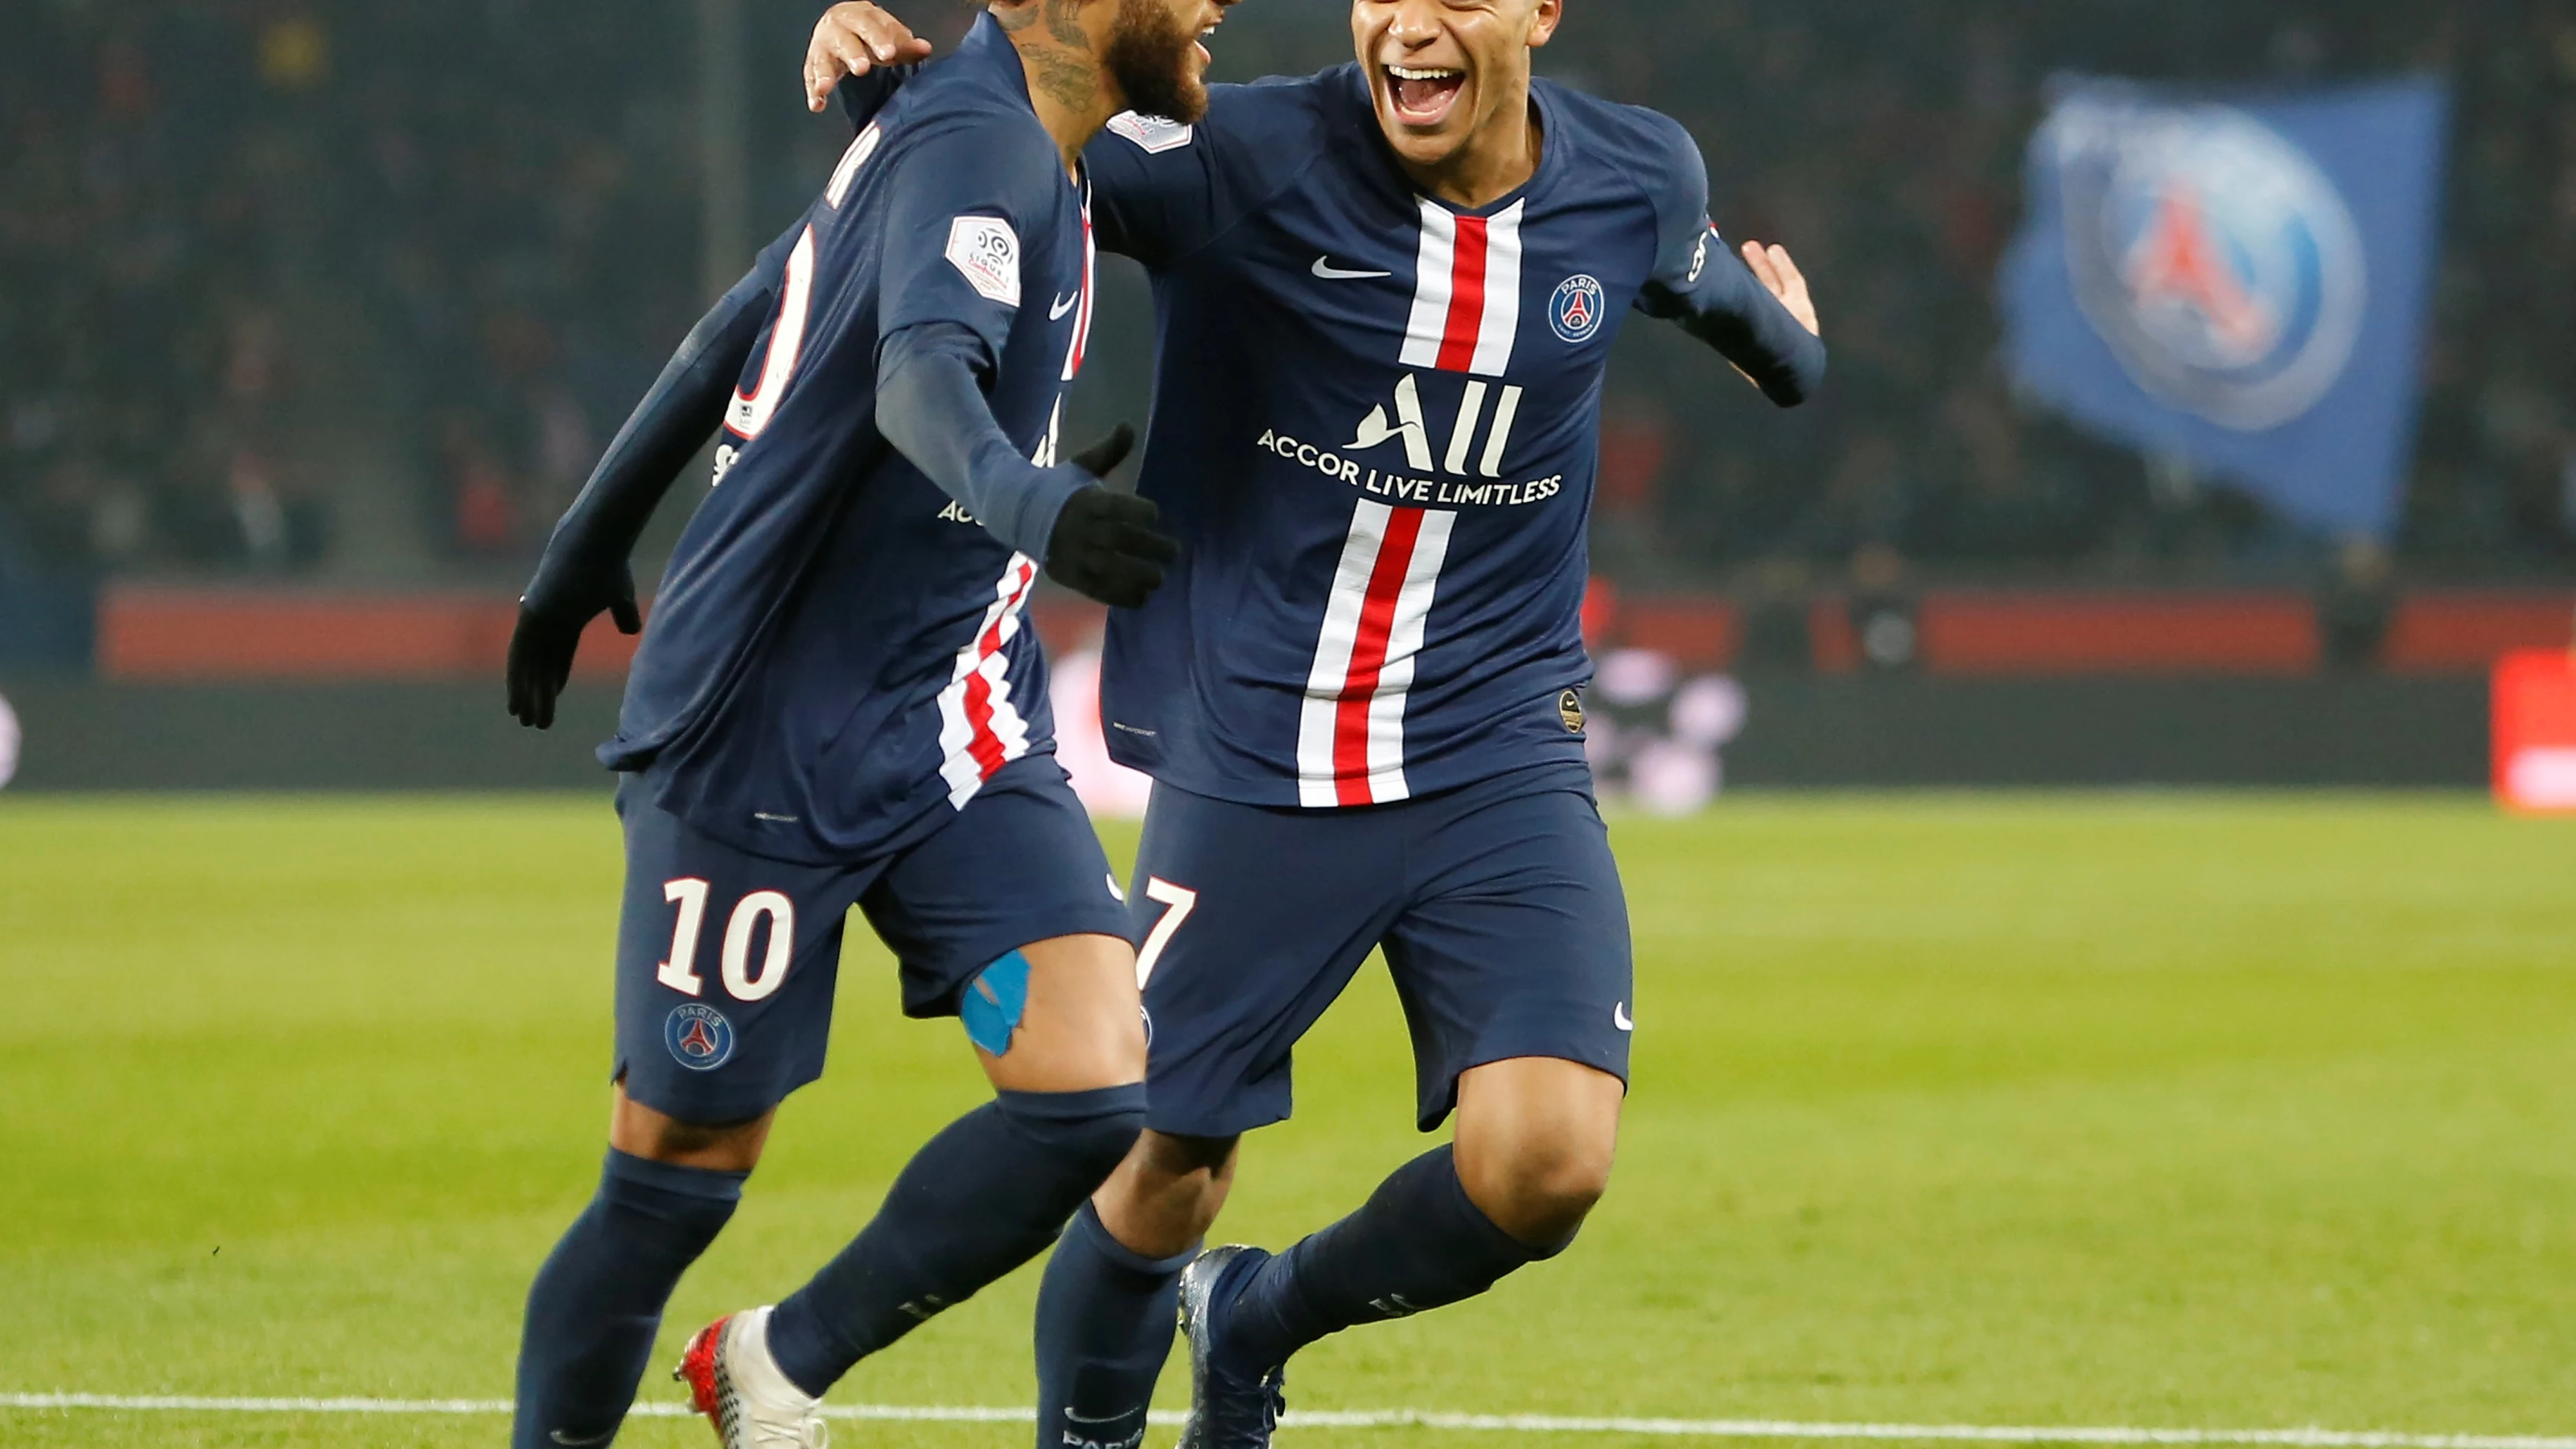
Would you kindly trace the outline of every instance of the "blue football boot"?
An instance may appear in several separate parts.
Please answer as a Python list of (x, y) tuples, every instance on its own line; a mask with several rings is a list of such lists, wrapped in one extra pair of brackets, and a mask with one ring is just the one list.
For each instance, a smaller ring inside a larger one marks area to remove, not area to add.
[(1180, 1325), (1188, 1340), (1192, 1370), (1192, 1409), (1176, 1449), (1267, 1449), (1285, 1407), (1283, 1367), (1231, 1363), (1225, 1353), (1224, 1320), (1247, 1280), (1270, 1255), (1259, 1248), (1226, 1245), (1203, 1253), (1183, 1272), (1180, 1296)]

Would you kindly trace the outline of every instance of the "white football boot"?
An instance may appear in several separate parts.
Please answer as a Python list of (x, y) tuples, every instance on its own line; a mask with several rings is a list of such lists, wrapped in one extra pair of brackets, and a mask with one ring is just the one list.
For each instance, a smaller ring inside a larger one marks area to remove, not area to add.
[(769, 1351), (767, 1330), (772, 1308), (765, 1306), (722, 1317), (693, 1337), (672, 1377), (689, 1385), (695, 1411), (709, 1419), (724, 1449), (826, 1449), (829, 1431), (820, 1415), (821, 1399), (803, 1393), (780, 1369)]

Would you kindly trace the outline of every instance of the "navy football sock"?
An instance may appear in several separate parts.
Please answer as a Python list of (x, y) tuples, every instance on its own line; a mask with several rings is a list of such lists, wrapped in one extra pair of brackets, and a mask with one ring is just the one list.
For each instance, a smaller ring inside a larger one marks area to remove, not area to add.
[(1474, 1205), (1455, 1171), (1451, 1148), (1445, 1145), (1396, 1170), (1358, 1211), (1257, 1265), (1236, 1292), (1225, 1321), (1221, 1354), (1239, 1370), (1254, 1375), (1282, 1365), (1299, 1347), (1356, 1324), (1406, 1316), (1473, 1297), (1528, 1262), (1554, 1255), (1522, 1246)]
[(1039, 1391), (1038, 1449), (1119, 1449), (1141, 1442), (1153, 1389), (1173, 1342), (1180, 1277), (1197, 1248), (1167, 1259), (1144, 1258), (1115, 1240), (1087, 1201), (1066, 1229), (1048, 1263), (1036, 1306), (1036, 1357)]
[(1145, 1089), (1138, 1084), (1074, 1093), (998, 1092), (995, 1101), (960, 1118), (925, 1145), (899, 1176), (874, 1220), (830, 1264), (779, 1306), (768, 1323), (770, 1352), (791, 1381), (819, 1397), (867, 1355), (886, 1347), (937, 1312), (957, 1304), (1042, 1251), (1061, 1231), (1067, 1219), (1123, 1159), (1144, 1125)]
[(556, 1246), (530, 1289), (518, 1368), (513, 1449), (555, 1449), (562, 1444), (603, 1443), (623, 1422), (647, 1363), (666, 1301), (686, 1269), (705, 1251), (735, 1211), (746, 1175), (655, 1162), (610, 1149), (596, 1196)]

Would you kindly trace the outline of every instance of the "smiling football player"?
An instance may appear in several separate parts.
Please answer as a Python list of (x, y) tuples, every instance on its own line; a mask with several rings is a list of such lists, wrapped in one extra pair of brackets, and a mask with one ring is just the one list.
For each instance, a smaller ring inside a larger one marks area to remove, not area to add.
[[(1583, 692), (1591, 674), (1579, 627), (1604, 375), (1622, 317), (1639, 310), (1702, 338), (1782, 407), (1811, 395), (1826, 361), (1806, 283), (1784, 249), (1720, 241), (1697, 146), (1675, 121), (1533, 78), (1532, 57), (1559, 29), (1563, 0), (1354, 0), (1355, 62), (1307, 78), (1215, 87), (1201, 120), (1121, 116), (1086, 154), (1101, 245), (1149, 268), (1160, 314), (1157, 402), (1139, 487), (1186, 549), (1164, 591), (1109, 624), (1102, 711), (1113, 757), (1156, 780), (1131, 899), (1150, 1020), (1148, 1131), (1059, 1243), (1039, 1304), (1040, 1446), (1121, 1446), (1139, 1437), (1178, 1297), (1193, 1359), (1194, 1410), (1184, 1446), (1266, 1445), (1289, 1357), (1327, 1333), (1458, 1302), (1567, 1247), (1608, 1183), (1637, 1015), (1624, 898), (1585, 762)], [(1231, 1186), (1241, 1134), (1289, 1116), (1291, 1051), (1375, 948), (1383, 948), (1412, 1028), (1422, 1129), (1456, 1114), (1455, 1139), (1398, 1169), (1356, 1213), (1275, 1255), (1247, 1247), (1196, 1251)], [(859, 125), (905, 83), (906, 29), (875, 6), (849, 3), (823, 17), (807, 60), (809, 98), (819, 109), (835, 86)]]

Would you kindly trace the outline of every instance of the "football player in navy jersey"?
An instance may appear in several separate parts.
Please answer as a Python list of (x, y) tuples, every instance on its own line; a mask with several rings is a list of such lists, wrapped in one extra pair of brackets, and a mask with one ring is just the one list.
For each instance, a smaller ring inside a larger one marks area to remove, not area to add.
[[(1125, 1445), (1139, 1436), (1177, 1298), (1192, 1354), (1194, 1411), (1184, 1445), (1266, 1444), (1289, 1356), (1329, 1332), (1457, 1302), (1568, 1246), (1609, 1179), (1636, 1011), (1624, 900), (1583, 757), (1585, 657), (1579, 630), (1603, 376), (1619, 320), (1634, 310), (1684, 326), (1785, 407), (1813, 393), (1826, 362), (1806, 284), (1783, 249), (1725, 246), (1709, 219), (1707, 173), (1690, 136), (1669, 119), (1534, 79), (1530, 59), (1561, 21), (1561, 0), (1353, 0), (1357, 62), (1312, 77), (1216, 88), (1200, 122), (1122, 115), (1088, 153), (1101, 244), (1146, 264), (1159, 308), (1158, 395), (1140, 485), (1188, 548), (1160, 594), (1111, 620), (1102, 705), (1113, 756), (1156, 779), (1131, 898), (1152, 1031), (1147, 1132), (1066, 1233), (1046, 1271), (1039, 1321), (1040, 1449)], [(1383, 947), (1413, 1031), (1421, 1127), (1456, 1116), (1454, 1140), (1397, 1170), (1356, 1213), (1281, 1252), (1196, 1248), (1225, 1201), (1241, 1134), (1289, 1115), (1291, 1050), (1376, 947)], [(818, 107), (835, 85), (862, 126), (905, 87), (903, 28), (873, 6), (842, 5), (818, 25), (807, 82)]]
[(716, 488), (691, 518), (666, 575), (603, 761), (618, 773), (628, 873), (618, 947), (611, 1145), (597, 1194), (540, 1271), (527, 1302), (513, 1443), (521, 1448), (609, 1443), (628, 1410), (670, 1290), (730, 1217), (782, 1099), (821, 1073), (846, 911), (857, 904), (898, 957), (907, 1013), (958, 1016), (996, 1096), (923, 1146), (849, 1248), (778, 1305), (727, 1316), (693, 1338), (679, 1372), (726, 1447), (822, 1443), (819, 1399), (861, 1359), (1040, 1252), (1129, 1150), (1143, 1122), (1145, 1048), (1128, 917), (1094, 832), (1053, 756), (1043, 660), (1021, 614), (1040, 571), (1114, 606), (1142, 603), (1175, 557), (1150, 504), (1099, 486), (1130, 445), (1124, 435), (1070, 464), (1057, 461), (1064, 391), (1080, 367), (1092, 318), (1094, 246), (1082, 149), (1111, 116), (1137, 106), (1188, 118), (1204, 109), (1202, 36), (1233, 0), (995, 0), (957, 55), (924, 68), (850, 145), (820, 196), (676, 355), (556, 532), (524, 600), (509, 667), (512, 713), (545, 727), (582, 630), (602, 610), (638, 627), (627, 555), (670, 479), (720, 422)]

